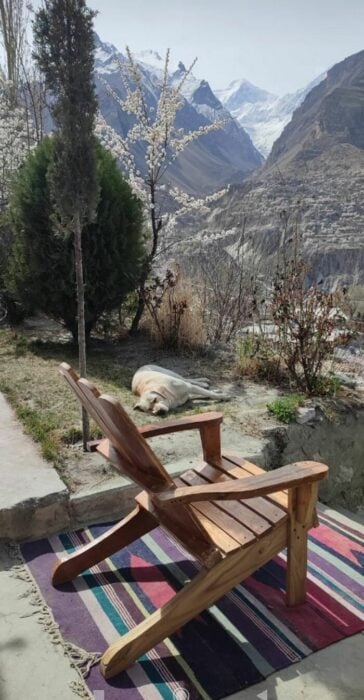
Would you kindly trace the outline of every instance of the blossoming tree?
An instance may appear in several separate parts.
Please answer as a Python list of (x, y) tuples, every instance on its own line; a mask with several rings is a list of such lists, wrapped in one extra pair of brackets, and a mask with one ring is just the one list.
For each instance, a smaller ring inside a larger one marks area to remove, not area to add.
[[(209, 204), (222, 196), (222, 191), (203, 198), (197, 198), (172, 185), (168, 180), (168, 170), (186, 148), (195, 140), (211, 132), (222, 128), (225, 122), (220, 120), (202, 126), (196, 130), (187, 132), (176, 125), (176, 114), (184, 106), (183, 90), (196, 62), (195, 60), (175, 85), (171, 80), (169, 70), (170, 54), (167, 50), (162, 79), (158, 87), (157, 103), (152, 106), (148, 100), (141, 70), (127, 46), (125, 63), (118, 59), (119, 66), (125, 90), (126, 97), (122, 99), (101, 75), (100, 77), (110, 95), (123, 110), (131, 116), (132, 122), (126, 137), (122, 137), (110, 126), (99, 112), (97, 121), (96, 132), (101, 141), (116, 155), (129, 178), (131, 184), (138, 197), (143, 201), (150, 230), (150, 243), (140, 277), (137, 309), (131, 327), (131, 333), (136, 332), (144, 310), (146, 284), (155, 263), (156, 257), (170, 246), (173, 232), (179, 219), (191, 212), (207, 209)], [(136, 147), (143, 152), (143, 165), (138, 167), (135, 156)]]
[(44, 88), (42, 81), (31, 59), (31, 51), (28, 39), (28, 31), (32, 9), (26, 0), (0, 0), (0, 73), (0, 214), (6, 209), (12, 180), (27, 154), (42, 139), (45, 101)]
[(8, 202), (9, 189), (13, 174), (17, 171), (28, 151), (29, 144), (26, 124), (23, 106), (14, 106), (9, 96), (9, 89), (8, 82), (0, 75), (0, 213), (5, 209)]

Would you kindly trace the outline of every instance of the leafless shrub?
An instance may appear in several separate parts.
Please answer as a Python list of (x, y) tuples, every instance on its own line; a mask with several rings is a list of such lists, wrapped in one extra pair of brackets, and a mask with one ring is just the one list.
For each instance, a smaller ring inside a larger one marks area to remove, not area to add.
[(258, 301), (257, 276), (251, 265), (246, 263), (244, 256), (244, 239), (245, 233), (244, 228), (233, 252), (226, 252), (221, 240), (208, 243), (199, 251), (197, 259), (198, 291), (201, 302), (204, 323), (209, 341), (214, 344), (220, 342), (228, 343), (234, 340), (242, 325), (252, 319), (257, 307)]
[(310, 395), (317, 393), (325, 393), (327, 388), (323, 370), (324, 362), (332, 356), (336, 347), (345, 343), (349, 338), (348, 317), (344, 310), (346, 302), (341, 292), (332, 293), (326, 292), (317, 285), (307, 287), (307, 276), (309, 268), (306, 262), (298, 255), (285, 262), (284, 268), (278, 268), (273, 283), (271, 310), (273, 319), (277, 327), (277, 342), (280, 355), (292, 380), (299, 389)]

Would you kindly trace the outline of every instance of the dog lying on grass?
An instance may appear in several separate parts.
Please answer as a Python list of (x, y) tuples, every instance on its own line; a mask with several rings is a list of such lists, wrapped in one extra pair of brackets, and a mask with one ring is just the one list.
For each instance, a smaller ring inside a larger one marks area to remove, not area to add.
[(145, 412), (149, 412), (155, 415), (168, 413), (171, 409), (175, 409), (189, 401), (195, 399), (228, 400), (232, 398), (220, 391), (213, 391), (208, 388), (210, 383), (207, 378), (199, 378), (187, 379), (172, 371), (153, 365), (146, 365), (137, 370), (132, 381), (132, 392), (141, 398), (134, 406), (134, 408)]

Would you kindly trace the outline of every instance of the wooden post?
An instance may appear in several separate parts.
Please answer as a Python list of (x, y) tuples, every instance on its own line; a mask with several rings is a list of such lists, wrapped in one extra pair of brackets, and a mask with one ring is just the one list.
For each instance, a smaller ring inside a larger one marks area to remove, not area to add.
[(203, 452), (203, 457), (206, 462), (212, 465), (221, 466), (221, 446), (220, 427), (220, 423), (210, 423), (199, 426)]
[[(85, 322), (85, 309), (84, 286), (83, 258), (82, 253), (82, 229), (80, 215), (78, 211), (74, 218), (74, 241), (75, 263), (76, 290), (77, 294), (78, 341), (79, 357), (79, 368), (81, 377), (86, 377), (86, 345)], [(90, 428), (89, 417), (84, 407), (82, 407), (82, 419), (83, 449), (87, 452), (87, 444), (90, 439)]]
[(305, 602), (306, 592), (307, 564), (307, 539), (308, 531), (315, 519), (315, 507), (317, 499), (318, 483), (312, 483), (310, 484), (305, 484), (297, 488), (289, 490), (289, 523), (288, 544), (287, 567), (287, 605), (292, 606)]

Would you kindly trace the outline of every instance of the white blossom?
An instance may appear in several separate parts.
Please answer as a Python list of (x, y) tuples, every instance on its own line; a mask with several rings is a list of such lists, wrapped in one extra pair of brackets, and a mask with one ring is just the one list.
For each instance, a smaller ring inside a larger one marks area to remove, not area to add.
[(25, 109), (21, 105), (13, 106), (10, 98), (11, 86), (0, 73), (0, 212), (7, 205), (12, 180), (30, 149), (36, 144), (36, 139), (34, 130), (26, 117)]

